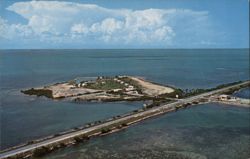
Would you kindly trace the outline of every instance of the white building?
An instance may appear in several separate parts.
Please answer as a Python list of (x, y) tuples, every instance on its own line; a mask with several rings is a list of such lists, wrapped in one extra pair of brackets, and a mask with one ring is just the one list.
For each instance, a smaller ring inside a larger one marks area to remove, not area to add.
[(135, 89), (133, 88), (125, 88), (125, 91), (133, 91)]
[(122, 91), (122, 89), (113, 89), (113, 92), (117, 92)]
[(134, 89), (134, 86), (130, 85), (129, 86), (128, 88)]
[(83, 87), (87, 85), (87, 83), (83, 82), (85, 83), (81, 83), (82, 88)]
[(227, 95), (223, 95), (225, 94), (219, 96), (219, 100), (224, 101), (228, 100), (229, 99), (231, 98)]

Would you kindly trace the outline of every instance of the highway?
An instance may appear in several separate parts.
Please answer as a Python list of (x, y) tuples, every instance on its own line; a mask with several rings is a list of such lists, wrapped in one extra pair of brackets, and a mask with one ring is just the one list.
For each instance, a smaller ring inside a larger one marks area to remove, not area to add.
[(46, 146), (60, 142), (62, 142), (68, 139), (71, 139), (77, 136), (86, 134), (95, 130), (99, 130), (108, 126), (119, 123), (124, 122), (132, 118), (136, 118), (141, 117), (142, 119), (146, 117), (147, 115), (150, 117), (160, 114), (161, 114), (170, 110), (175, 110), (175, 106), (180, 105), (187, 103), (191, 103), (195, 101), (197, 101), (203, 98), (206, 98), (212, 95), (222, 93), (227, 90), (232, 88), (236, 88), (240, 86), (245, 85), (250, 83), (250, 81), (246, 81), (239, 84), (237, 84), (220, 89), (208, 92), (198, 95), (182, 99), (179, 100), (172, 103), (167, 104), (156, 107), (140, 112), (134, 114), (109, 121), (104, 123), (80, 130), (66, 134), (52, 138), (36, 143), (31, 144), (20, 147), (7, 151), (4, 152), (0, 154), (0, 159), (2, 159), (20, 154), (33, 151), (34, 150), (40, 147)]

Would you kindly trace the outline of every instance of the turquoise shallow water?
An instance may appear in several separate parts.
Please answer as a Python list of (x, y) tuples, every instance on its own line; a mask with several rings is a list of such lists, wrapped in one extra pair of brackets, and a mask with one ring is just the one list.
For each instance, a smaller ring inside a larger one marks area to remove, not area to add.
[(56, 101), (43, 98), (32, 97), (26, 96), (20, 93), (21, 89), (29, 88), (72, 79), (76, 77), (94, 77), (102, 75), (108, 76), (121, 75), (131, 75), (142, 76), (149, 80), (163, 84), (175, 86), (183, 89), (190, 88), (206, 88), (213, 87), (219, 84), (249, 79), (249, 50), (245, 49), (219, 49), (176, 50), (172, 49), (168, 50), (155, 50), (150, 50), (0, 50), (0, 62), (1, 82), (0, 86), (1, 124), (1, 149), (11, 146), (39, 137), (48, 135), (81, 125), (90, 121), (99, 120), (136, 109), (142, 106), (142, 103), (128, 103), (124, 102), (118, 103), (108, 103), (104, 104), (96, 103), (84, 103), (78, 104), (70, 102)]
[(156, 158), (173, 159), (240, 159), (245, 159), (250, 157), (249, 146), (250, 148), (250, 110), (246, 108), (214, 104), (207, 104), (205, 105), (201, 105), (171, 113), (152, 119), (147, 120), (131, 127), (123, 131), (107, 136), (95, 138), (87, 142), (69, 148), (65, 148), (43, 157), (45, 159), (60, 159), (58, 158), (68, 159), (72, 158), (77, 159), (87, 159), (91, 158), (100, 159), (116, 159), (120, 158), (137, 159), (145, 158), (150, 159)]

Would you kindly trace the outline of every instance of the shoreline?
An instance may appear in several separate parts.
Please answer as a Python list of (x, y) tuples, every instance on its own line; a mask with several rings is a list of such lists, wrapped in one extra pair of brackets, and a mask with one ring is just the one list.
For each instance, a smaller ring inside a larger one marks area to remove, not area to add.
[(27, 95), (45, 96), (45, 97), (53, 99), (59, 99), (68, 98), (72, 100), (85, 101), (90, 101), (94, 100), (101, 101), (117, 101), (136, 100), (140, 101), (145, 99), (143, 98), (150, 98), (170, 93), (175, 92), (176, 88), (169, 87), (143, 80), (137, 77), (129, 76), (124, 76), (106, 77), (100, 76), (93, 80), (82, 80), (87, 78), (81, 77), (79, 80), (79, 77), (69, 81), (65, 82), (57, 82), (57, 83), (41, 87), (32, 88), (24, 90), (21, 90), (21, 92)]
[[(33, 143), (37, 146), (33, 149), (32, 144), (26, 146), (31, 148), (25, 150), (25, 146), (21, 147), (18, 149), (23, 150), (19, 153), (13, 154), (10, 153), (9, 156), (7, 151), (0, 151), (3, 153), (7, 153), (4, 157), (2, 153), (0, 158), (5, 158), (15, 155), (20, 155), (19, 157), (23, 157), (23, 155), (28, 156), (24, 153), (29, 153), (30, 156), (35, 153), (38, 148), (44, 148), (45, 144), (47, 146), (46, 150), (52, 150), (50, 152), (58, 148), (62, 148), (60, 147), (61, 142), (74, 144), (77, 142), (75, 137), (81, 137), (81, 136), (85, 139), (93, 136), (97, 136), (101, 134), (103, 135), (108, 134), (119, 131), (119, 129), (124, 128), (124, 129), (134, 124), (146, 119), (158, 116), (158, 115), (163, 114), (181, 109), (195, 105), (203, 103), (212, 102), (205, 98), (216, 94), (225, 93), (223, 92), (231, 91), (231, 89), (236, 89), (236, 90), (249, 85), (250, 81), (244, 82), (216, 90), (194, 96), (188, 97), (174, 102), (151, 108), (146, 109), (142, 111), (136, 112), (130, 115), (109, 121), (95, 125), (89, 127), (81, 130), (77, 130), (76, 132), (71, 132), (71, 133), (49, 139), (47, 139), (51, 141), (41, 141), (38, 143)], [(15, 148), (11, 148), (13, 149), (8, 151), (15, 151)]]

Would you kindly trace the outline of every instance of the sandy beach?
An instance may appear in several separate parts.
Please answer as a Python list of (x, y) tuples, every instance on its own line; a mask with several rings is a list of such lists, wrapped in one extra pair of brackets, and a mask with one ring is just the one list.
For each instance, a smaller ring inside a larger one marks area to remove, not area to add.
[(155, 96), (161, 94), (171, 93), (174, 92), (174, 89), (172, 88), (159, 85), (149, 82), (146, 81), (142, 79), (137, 77), (132, 77), (130, 76), (128, 77), (135, 81), (137, 81), (139, 85), (141, 85), (143, 89), (142, 88), (143, 93), (144, 93), (151, 96)]

